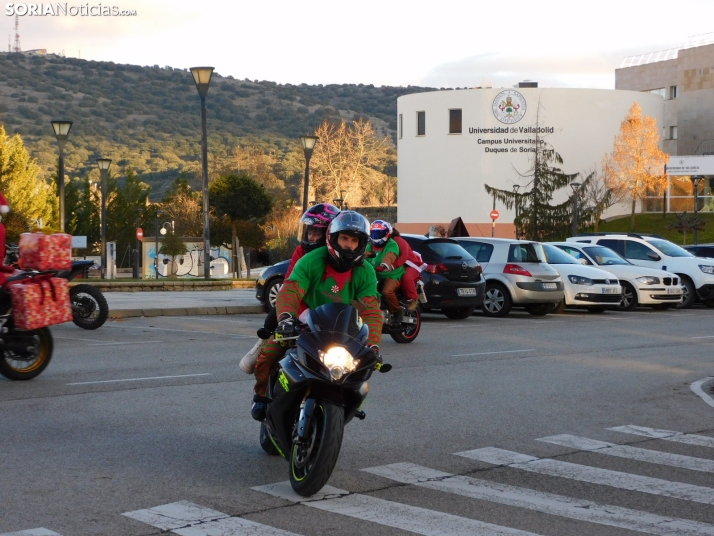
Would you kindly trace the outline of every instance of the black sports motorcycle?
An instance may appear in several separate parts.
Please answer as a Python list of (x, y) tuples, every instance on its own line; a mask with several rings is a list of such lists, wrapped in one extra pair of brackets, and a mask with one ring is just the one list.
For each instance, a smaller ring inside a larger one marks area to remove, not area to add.
[(261, 423), (260, 444), (267, 453), (284, 457), (290, 464), (289, 477), (292, 488), (300, 495), (309, 496), (320, 490), (329, 478), (338, 458), (345, 424), (354, 418), (365, 419), (365, 413), (360, 409), (368, 393), (367, 381), (375, 369), (386, 373), (392, 365), (383, 364), (380, 356), (367, 347), (368, 329), (353, 306), (342, 304), (327, 304), (310, 311), (306, 327), (297, 336), (280, 339), (292, 341), (293, 346), (271, 372), (269, 384), (269, 400), (265, 420)]

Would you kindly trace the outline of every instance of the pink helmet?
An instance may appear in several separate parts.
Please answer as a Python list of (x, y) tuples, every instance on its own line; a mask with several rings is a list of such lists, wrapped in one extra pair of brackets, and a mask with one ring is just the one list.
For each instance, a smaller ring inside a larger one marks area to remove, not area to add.
[[(300, 222), (304, 227), (301, 243), (303, 250), (306, 252), (312, 251), (318, 247), (326, 245), (326, 236), (327, 228), (331, 222), (341, 211), (333, 205), (320, 203), (312, 206), (301, 217)], [(308, 239), (308, 230), (320, 229), (322, 232), (322, 238), (316, 242), (310, 242)]]

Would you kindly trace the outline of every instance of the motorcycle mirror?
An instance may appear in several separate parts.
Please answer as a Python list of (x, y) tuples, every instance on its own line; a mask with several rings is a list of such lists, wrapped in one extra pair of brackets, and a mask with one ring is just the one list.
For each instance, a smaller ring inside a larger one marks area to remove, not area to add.
[(391, 364), (383, 363), (379, 369), (378, 369), (380, 373), (384, 373), (388, 372), (392, 369), (392, 365)]

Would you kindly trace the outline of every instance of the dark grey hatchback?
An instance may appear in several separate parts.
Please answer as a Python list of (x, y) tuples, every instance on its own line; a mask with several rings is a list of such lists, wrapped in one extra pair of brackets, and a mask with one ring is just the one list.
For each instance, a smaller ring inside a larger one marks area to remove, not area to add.
[(470, 254), (453, 239), (445, 238), (431, 238), (421, 235), (401, 234), (414, 251), (418, 252), (428, 267), (421, 275), (424, 285), (427, 302), (421, 306), (426, 311), (437, 309), (450, 319), (463, 319), (471, 315), (477, 307), (481, 307), (484, 297), (485, 280), (482, 275), (481, 266)]

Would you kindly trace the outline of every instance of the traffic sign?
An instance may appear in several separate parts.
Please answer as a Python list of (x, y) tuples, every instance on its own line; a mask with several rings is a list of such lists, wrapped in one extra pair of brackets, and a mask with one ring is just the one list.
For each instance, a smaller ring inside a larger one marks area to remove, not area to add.
[(490, 212), (490, 216), (493, 221), (497, 220), (499, 216), (499, 212), (495, 209)]
[(142, 240), (143, 236), (143, 231), (139, 226), (136, 231), (136, 234), (137, 240)]

